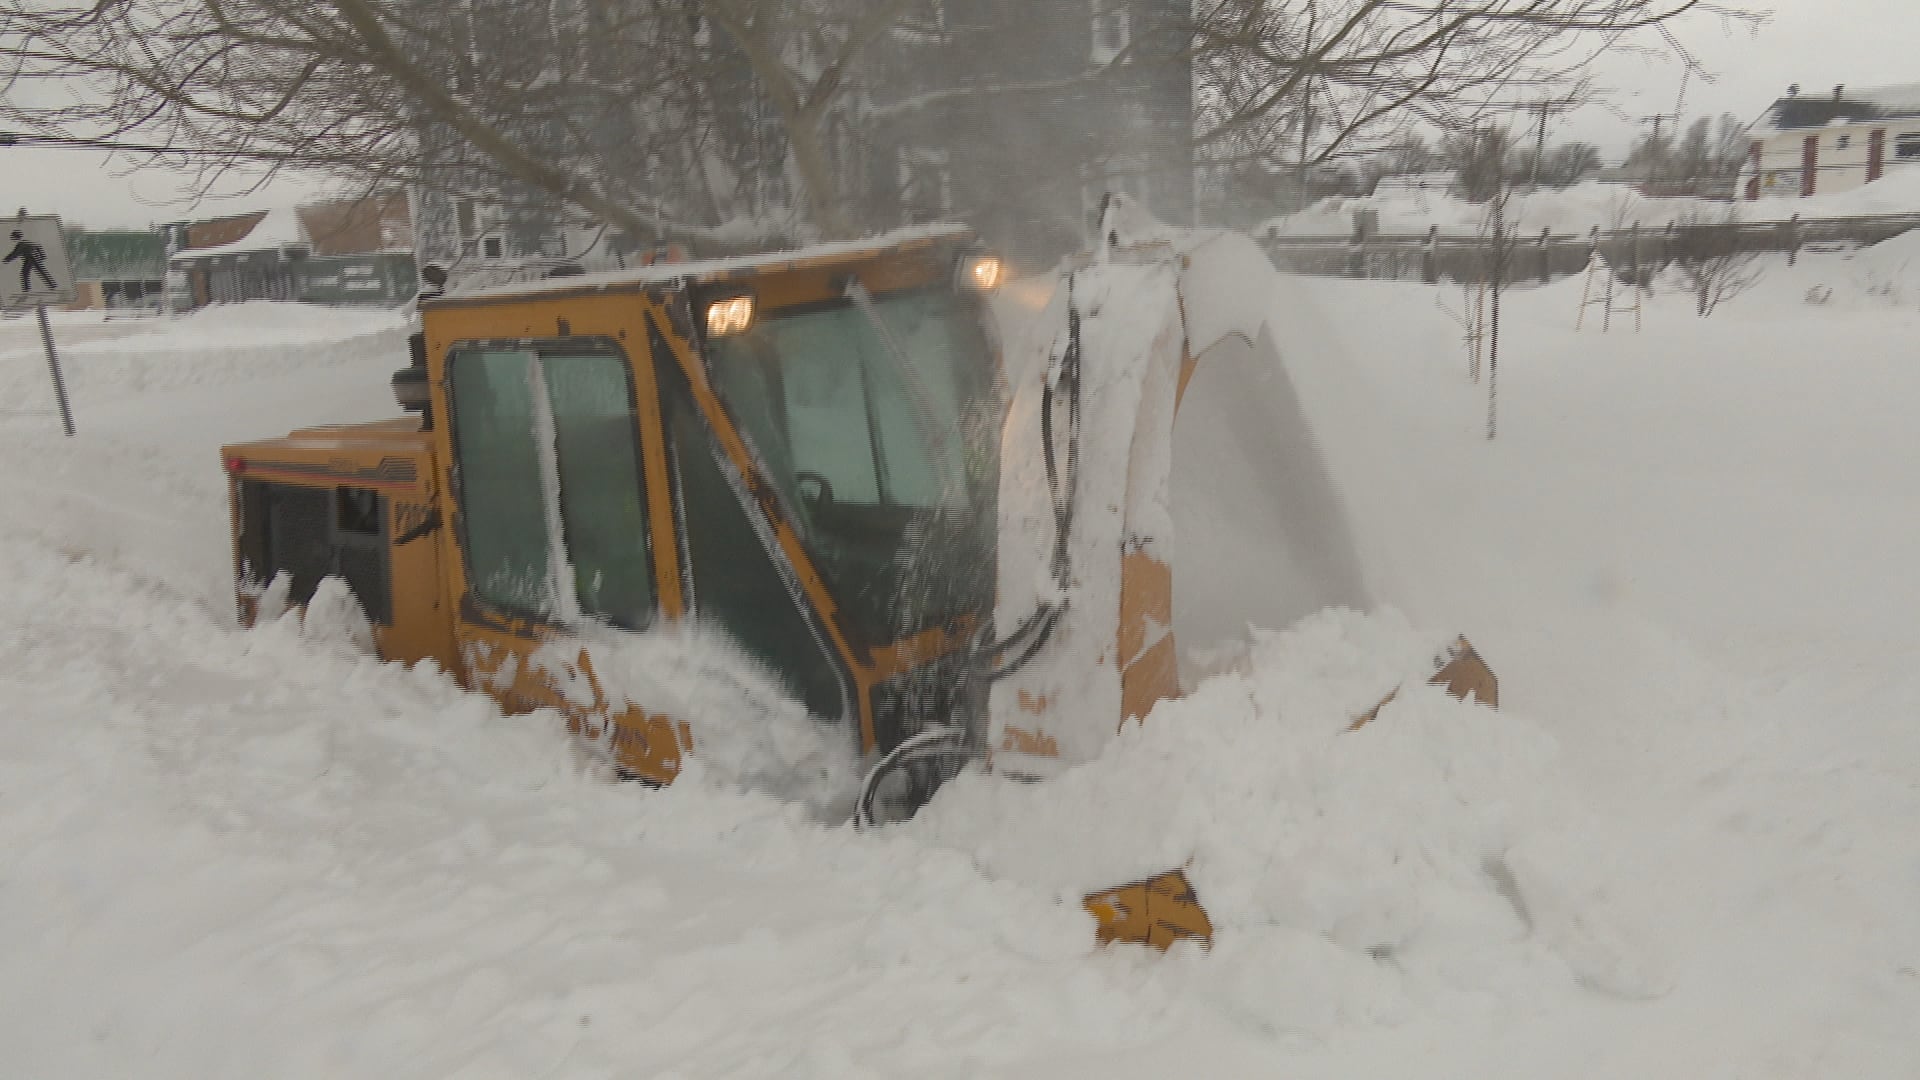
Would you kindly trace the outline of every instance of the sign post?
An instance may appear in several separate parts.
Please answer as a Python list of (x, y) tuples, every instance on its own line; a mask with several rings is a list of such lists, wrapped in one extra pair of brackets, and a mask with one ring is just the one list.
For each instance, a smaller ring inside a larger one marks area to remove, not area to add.
[(34, 307), (66, 436), (75, 435), (69, 404), (46, 309), (49, 304), (67, 305), (78, 297), (60, 221), (57, 216), (27, 216), (23, 210), (10, 226), (0, 225), (8, 234), (0, 244), (0, 306), (10, 311)]

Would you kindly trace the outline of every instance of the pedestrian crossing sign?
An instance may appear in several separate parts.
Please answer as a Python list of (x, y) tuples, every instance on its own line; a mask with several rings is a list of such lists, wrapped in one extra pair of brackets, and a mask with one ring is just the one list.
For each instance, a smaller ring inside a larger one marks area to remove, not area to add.
[(72, 278), (70, 261), (59, 217), (51, 216), (21, 216), (12, 219), (0, 218), (0, 287), (0, 305), (9, 310), (46, 306), (70, 305), (77, 297), (77, 288)]

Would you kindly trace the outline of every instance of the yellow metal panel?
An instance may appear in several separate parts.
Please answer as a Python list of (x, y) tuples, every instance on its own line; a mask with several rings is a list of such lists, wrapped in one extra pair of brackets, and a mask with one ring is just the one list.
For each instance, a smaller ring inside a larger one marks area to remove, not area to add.
[(1103, 945), (1117, 942), (1148, 945), (1164, 951), (1177, 940), (1190, 939), (1208, 948), (1212, 944), (1213, 926), (1183, 870), (1176, 870), (1084, 897), (1083, 907), (1097, 919), (1096, 941)]
[[(230, 499), (235, 575), (240, 573), (242, 519), (238, 516), (240, 482), (250, 480), (331, 492), (340, 486), (375, 490), (387, 497), (387, 541), (390, 624), (374, 628), (376, 648), (382, 659), (408, 664), (429, 658), (451, 669), (457, 657), (452, 634), (452, 614), (442, 586), (440, 541), (428, 530), (403, 546), (393, 541), (427, 525), (438, 509), (430, 444), (416, 417), (378, 423), (306, 429), (283, 438), (230, 445), (221, 449), (230, 474)], [(255, 614), (247, 597), (239, 597), (240, 621), (250, 625)]]

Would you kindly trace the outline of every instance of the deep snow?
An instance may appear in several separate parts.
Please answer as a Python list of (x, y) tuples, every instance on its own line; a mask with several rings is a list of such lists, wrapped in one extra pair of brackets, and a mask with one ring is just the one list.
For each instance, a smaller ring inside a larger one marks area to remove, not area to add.
[[(1091, 767), (1036, 787), (967, 775), (907, 827), (857, 834), (697, 765), (664, 792), (610, 784), (565, 744), (552, 717), (509, 718), (430, 671), (399, 671), (290, 619), (241, 633), (231, 623), (218, 443), (301, 424), (390, 415), (385, 378), (405, 354), (393, 319), (274, 308), (244, 353), (197, 346), (233, 328), (59, 319), (73, 378), (79, 439), (60, 438), (35, 341), (2, 324), (0, 517), (0, 701), (0, 1071), (17, 1076), (929, 1076), (1910, 1077), (1920, 1072), (1920, 666), (1911, 403), (1920, 397), (1920, 280), (1896, 242), (1853, 258), (1812, 254), (1701, 321), (1684, 295), (1654, 298), (1642, 334), (1573, 332), (1580, 280), (1509, 294), (1496, 442), (1437, 290), (1416, 285), (1288, 279), (1273, 301), (1280, 342), (1352, 515), (1370, 585), (1392, 608), (1367, 617), (1334, 611), (1264, 635), (1192, 698), (1163, 707)], [(1095, 950), (1073, 894), (1129, 858), (1144, 873), (1182, 857), (1221, 926), (1213, 951)], [(1500, 714), (1413, 687), (1351, 736), (1342, 722), (1416, 667), (1433, 631), (1469, 634), (1503, 679)]]

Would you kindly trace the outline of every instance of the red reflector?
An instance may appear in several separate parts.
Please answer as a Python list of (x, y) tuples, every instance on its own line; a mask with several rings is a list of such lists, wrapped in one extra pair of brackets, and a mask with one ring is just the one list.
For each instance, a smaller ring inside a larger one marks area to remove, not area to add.
[(237, 475), (246, 472), (247, 464), (243, 458), (237, 457), (230, 457), (225, 460), (226, 469), (229, 473)]

